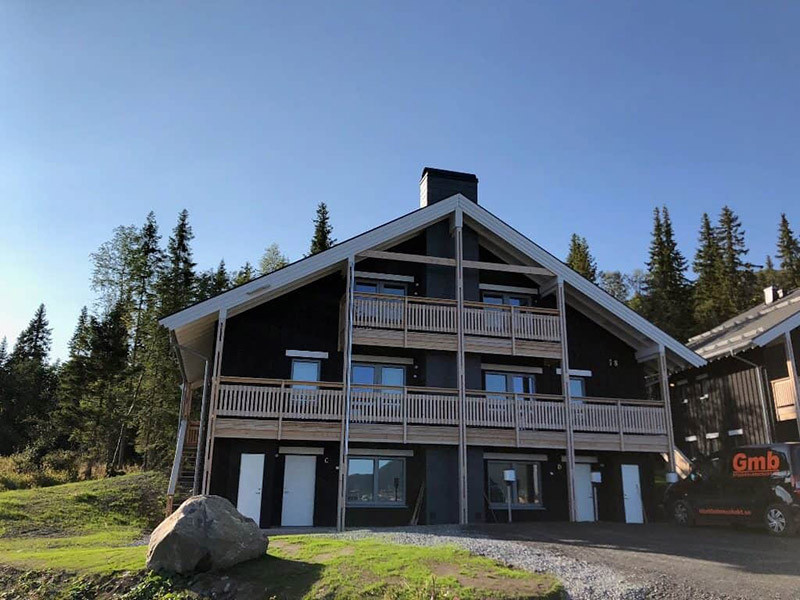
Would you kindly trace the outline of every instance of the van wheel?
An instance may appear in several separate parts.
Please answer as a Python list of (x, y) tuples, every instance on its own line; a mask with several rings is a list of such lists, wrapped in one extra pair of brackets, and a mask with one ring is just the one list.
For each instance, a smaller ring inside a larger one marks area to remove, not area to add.
[(690, 505), (686, 501), (680, 500), (673, 503), (672, 512), (673, 521), (678, 525), (686, 527), (694, 525), (694, 515)]
[(765, 523), (770, 534), (777, 536), (786, 536), (793, 532), (794, 526), (790, 513), (787, 511), (785, 506), (778, 504), (773, 504), (768, 507), (765, 514)]

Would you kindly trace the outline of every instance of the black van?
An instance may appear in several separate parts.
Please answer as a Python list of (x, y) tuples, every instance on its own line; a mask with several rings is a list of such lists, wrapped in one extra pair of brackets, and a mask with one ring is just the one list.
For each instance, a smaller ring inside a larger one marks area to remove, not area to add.
[(676, 523), (685, 526), (693, 525), (697, 520), (727, 524), (738, 523), (764, 525), (771, 534), (780, 536), (792, 534), (800, 523), (800, 442), (745, 446), (695, 460), (690, 476), (668, 487), (665, 496), (665, 506)]

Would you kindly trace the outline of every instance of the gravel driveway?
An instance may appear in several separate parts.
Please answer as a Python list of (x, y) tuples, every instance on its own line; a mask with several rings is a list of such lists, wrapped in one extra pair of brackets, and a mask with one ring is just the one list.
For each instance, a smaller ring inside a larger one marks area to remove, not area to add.
[(800, 538), (776, 539), (758, 531), (703, 527), (683, 529), (667, 524), (632, 525), (616, 524), (533, 523), (527, 524), (474, 526), (464, 529), (454, 526), (417, 527), (386, 530), (358, 530), (339, 535), (354, 537), (369, 535), (385, 536), (395, 542), (419, 545), (453, 544), (526, 570), (552, 573), (561, 579), (571, 598), (578, 600), (627, 600), (650, 599), (679, 600), (800, 599)]

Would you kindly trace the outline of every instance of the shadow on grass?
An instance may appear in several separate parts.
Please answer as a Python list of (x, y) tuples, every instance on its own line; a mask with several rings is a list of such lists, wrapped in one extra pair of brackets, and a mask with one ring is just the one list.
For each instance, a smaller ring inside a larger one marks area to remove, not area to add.
[(234, 597), (238, 600), (254, 600), (275, 597), (281, 600), (292, 600), (304, 598), (322, 577), (324, 565), (277, 557), (272, 554), (261, 558), (245, 562), (224, 571), (199, 575), (193, 578), (187, 588), (210, 595)]

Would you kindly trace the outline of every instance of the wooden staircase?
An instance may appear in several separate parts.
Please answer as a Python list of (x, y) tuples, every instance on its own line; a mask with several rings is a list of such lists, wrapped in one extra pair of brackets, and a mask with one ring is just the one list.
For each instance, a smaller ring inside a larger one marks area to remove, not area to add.
[(194, 482), (195, 466), (197, 462), (197, 445), (199, 433), (199, 421), (192, 421), (185, 424), (185, 430), (182, 434), (182, 443), (179, 453), (176, 457), (176, 463), (173, 467), (172, 481), (168, 492), (166, 511), (167, 515), (171, 514), (174, 508), (178, 506), (186, 499), (192, 495)]

